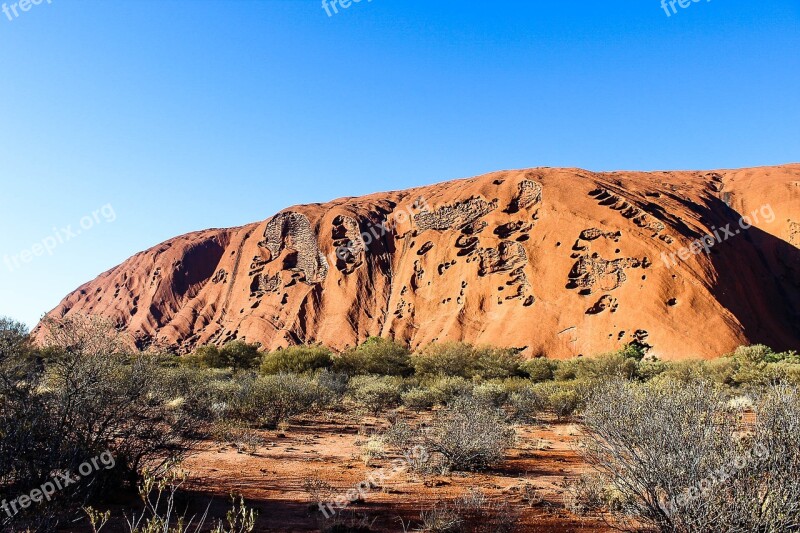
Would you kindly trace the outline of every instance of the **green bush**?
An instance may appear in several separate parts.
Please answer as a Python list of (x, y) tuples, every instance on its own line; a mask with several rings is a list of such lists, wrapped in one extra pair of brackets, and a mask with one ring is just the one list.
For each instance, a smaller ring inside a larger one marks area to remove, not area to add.
[(523, 422), (530, 423), (536, 422), (539, 414), (548, 407), (547, 397), (543, 395), (540, 391), (531, 386), (527, 386), (516, 390), (509, 395), (508, 402), (511, 417), (516, 420)]
[(758, 344), (760, 345), (740, 346), (733, 352), (732, 357), (741, 361), (753, 363), (773, 362), (775, 354), (771, 348), (767, 346)]
[(398, 406), (401, 400), (401, 395), (403, 387), (403, 383), (401, 378), (392, 376), (387, 376), (365, 375), (366, 376), (357, 376), (351, 379), (349, 385), (349, 391), (352, 398), (355, 402), (364, 407), (371, 412), (376, 414), (394, 407)]
[(162, 369), (165, 391), (177, 401), (181, 403), (182, 409), (193, 418), (206, 422), (212, 422), (215, 418), (214, 405), (224, 400), (225, 395), (221, 392), (220, 379), (228, 380), (229, 376), (214, 369), (203, 369), (184, 366)]
[(334, 359), (334, 369), (352, 376), (361, 375), (409, 376), (413, 371), (410, 364), (410, 351), (404, 346), (391, 340), (377, 337), (371, 337), (360, 346), (346, 351)]
[(559, 420), (572, 416), (578, 407), (579, 405), (579, 397), (576, 391), (571, 389), (560, 389), (558, 390), (554, 390), (548, 397), (548, 404)]
[(621, 377), (627, 379), (650, 379), (666, 370), (667, 365), (656, 360), (645, 360), (639, 359), (639, 352), (629, 346), (619, 351), (601, 354), (594, 357), (579, 357), (572, 359), (553, 362), (553, 380), (558, 381), (587, 380), (614, 377)]
[(261, 360), (261, 355), (256, 344), (249, 344), (243, 341), (238, 340), (229, 342), (221, 348), (214, 345), (208, 345), (198, 348), (188, 359), (187, 363), (189, 366), (196, 365), (209, 368), (230, 368), (234, 370), (244, 370), (256, 368)]
[(508, 348), (498, 348), (486, 346), (480, 346), (475, 348), (478, 363), (478, 367), (476, 375), (484, 379), (501, 379), (519, 376), (523, 374), (520, 368), (522, 361), (521, 356), (517, 350)]
[(253, 378), (249, 376), (238, 379), (236, 388), (230, 396), (226, 411), (222, 416), (227, 416), (270, 429), (276, 428), (280, 422), (287, 421), (292, 417), (314, 410), (324, 405), (328, 397), (325, 390), (309, 377), (295, 374), (279, 374)]
[(641, 381), (648, 381), (653, 379), (667, 371), (669, 368), (670, 364), (659, 360), (643, 360), (638, 363), (637, 368), (637, 373)]
[(554, 362), (543, 357), (526, 361), (520, 365), (521, 371), (525, 374), (535, 383), (550, 381), (554, 379), (554, 370), (557, 366)]
[(776, 372), (781, 378), (782, 380), (795, 385), (800, 385), (800, 364), (796, 363), (781, 362), (779, 363), (775, 363), (774, 367)]
[(567, 381), (576, 379), (578, 376), (579, 367), (584, 359), (580, 358), (575, 358), (577, 359), (561, 360), (554, 361), (555, 366), (553, 372), (553, 379), (556, 381)]
[(742, 361), (739, 365), (732, 379), (735, 384), (741, 386), (763, 386), (781, 380), (780, 371), (778, 365), (766, 363), (754, 363), (747, 361)]
[(638, 379), (638, 370), (641, 359), (636, 357), (638, 352), (633, 351), (634, 357), (626, 355), (626, 350), (604, 354), (585, 361), (581, 372), (578, 373), (578, 379), (585, 378), (591, 379), (596, 378), (619, 377), (626, 379)]
[(467, 343), (456, 342), (430, 344), (412, 357), (412, 362), (416, 375), (421, 377), (440, 376), (450, 376), (468, 379), (478, 378), (487, 379), (505, 378), (521, 374), (520, 368), (521, 358), (516, 350), (483, 346), (477, 347)]
[(480, 401), (499, 408), (505, 404), (509, 397), (509, 393), (505, 386), (501, 383), (493, 382), (487, 382), (474, 387), (473, 392), (474, 397)]
[(623, 359), (633, 359), (636, 361), (642, 361), (644, 358), (649, 347), (637, 341), (633, 341), (625, 345), (622, 349), (617, 352)]
[(465, 379), (460, 377), (444, 376), (432, 379), (428, 383), (428, 387), (433, 391), (437, 398), (437, 403), (448, 404), (458, 398), (471, 395), (473, 388), (473, 384)]
[(264, 355), (259, 369), (262, 374), (295, 373), (299, 374), (331, 367), (333, 363), (330, 350), (320, 344), (311, 346), (294, 346), (272, 352)]
[(410, 409), (418, 411), (429, 409), (439, 402), (439, 394), (435, 391), (431, 389), (422, 387), (415, 387), (403, 393), (401, 398), (403, 405)]
[(329, 403), (340, 400), (344, 396), (347, 391), (350, 378), (347, 374), (340, 372), (336, 372), (329, 369), (323, 369), (318, 371), (315, 377), (316, 382), (326, 393), (329, 397)]

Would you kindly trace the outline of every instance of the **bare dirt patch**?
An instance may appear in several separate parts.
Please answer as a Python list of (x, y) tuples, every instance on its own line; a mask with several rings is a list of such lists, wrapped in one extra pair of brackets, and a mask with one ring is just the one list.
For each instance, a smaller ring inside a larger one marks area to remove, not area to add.
[[(229, 493), (240, 493), (259, 514), (257, 531), (316, 531), (328, 524), (304, 486), (306, 479), (318, 480), (330, 486), (336, 496), (344, 495), (381, 467), (390, 473), (393, 455), (372, 460), (368, 467), (361, 456), (365, 434), (384, 428), (388, 423), (383, 419), (367, 418), (360, 426), (344, 415), (333, 414), (324, 418), (307, 418), (294, 424), (287, 431), (263, 432), (268, 444), (253, 455), (238, 453), (234, 448), (206, 442), (183, 466), (190, 473), (186, 488), (198, 495), (214, 496), (213, 514), (226, 508)], [(518, 531), (610, 531), (599, 516), (576, 517), (564, 509), (564, 482), (579, 476), (586, 468), (575, 448), (579, 427), (568, 423), (553, 423), (536, 427), (518, 426), (518, 440), (504, 462), (495, 469), (479, 473), (421, 476), (405, 472), (387, 475), (382, 486), (366, 491), (364, 496), (336, 513), (349, 521), (369, 524), (372, 531), (403, 531), (402, 522), (418, 524), (421, 511), (432, 509), (438, 502), (455, 500), (473, 489), (481, 490), (491, 501), (506, 501), (521, 514)]]

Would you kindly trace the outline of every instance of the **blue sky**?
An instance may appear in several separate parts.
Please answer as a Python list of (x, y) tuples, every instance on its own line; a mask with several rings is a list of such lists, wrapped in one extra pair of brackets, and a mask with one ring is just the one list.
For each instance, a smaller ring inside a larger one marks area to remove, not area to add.
[[(595, 170), (640, 169), (702, 169), (800, 162), (800, 0), (701, 0), (667, 17), (658, 0), (572, 2), (409, 0), (363, 0), (329, 17), (318, 0), (97, 0), (45, 0), (8, 16), (0, 12), (0, 209), (0, 315), (11, 315), (32, 325), (71, 290), (136, 253), (173, 236), (208, 227), (228, 227), (261, 220), (290, 205), (403, 188), (509, 168), (572, 165)], [(29, 262), (11, 260), (27, 250)]]

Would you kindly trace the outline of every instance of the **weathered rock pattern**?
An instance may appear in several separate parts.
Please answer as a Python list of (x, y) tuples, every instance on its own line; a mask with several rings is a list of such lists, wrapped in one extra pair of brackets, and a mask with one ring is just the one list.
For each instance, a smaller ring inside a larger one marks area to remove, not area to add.
[[(634, 339), (646, 342), (660, 358), (713, 357), (747, 342), (764, 342), (779, 349), (800, 348), (800, 165), (710, 172), (594, 173), (577, 169), (535, 169), (501, 172), (409, 190), (289, 208), (265, 221), (234, 229), (202, 231), (178, 237), (137, 255), (69, 294), (51, 314), (57, 317), (80, 312), (108, 317), (141, 347), (156, 342), (182, 353), (202, 344), (244, 339), (269, 348), (318, 341), (340, 350), (374, 335), (391, 336), (414, 347), (434, 341), (459, 340), (523, 348), (527, 356), (569, 357), (610, 351)], [(740, 216), (759, 212), (751, 227), (681, 260), (681, 249), (727, 225), (737, 229)]]

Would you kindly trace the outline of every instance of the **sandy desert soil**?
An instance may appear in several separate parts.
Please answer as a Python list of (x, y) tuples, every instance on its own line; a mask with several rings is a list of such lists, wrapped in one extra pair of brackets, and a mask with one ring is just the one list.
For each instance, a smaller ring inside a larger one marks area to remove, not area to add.
[[(323, 522), (318, 521), (321, 515), (302, 486), (305, 479), (321, 479), (334, 487), (337, 494), (344, 494), (380, 468), (392, 472), (392, 456), (374, 460), (367, 466), (361, 458), (361, 447), (366, 435), (387, 425), (384, 419), (366, 418), (360, 426), (350, 417), (335, 413), (324, 420), (308, 418), (283, 431), (263, 432), (268, 444), (253, 455), (238, 453), (235, 449), (210, 442), (205, 443), (183, 465), (189, 475), (186, 487), (199, 499), (214, 496), (213, 512), (220, 513), (226, 507), (229, 493), (240, 493), (259, 514), (256, 530), (288, 532), (318, 531)], [(417, 524), (421, 510), (430, 509), (439, 501), (456, 499), (474, 487), (496, 501), (507, 501), (521, 513), (518, 531), (612, 531), (599, 516), (580, 517), (570, 514), (564, 507), (564, 482), (579, 475), (587, 469), (576, 450), (579, 427), (571, 423), (553, 421), (542, 425), (518, 427), (518, 441), (500, 467), (483, 473), (420, 477), (406, 472), (387, 476), (382, 488), (368, 491), (363, 499), (348, 506), (340, 516), (348, 519), (366, 517), (373, 531), (402, 532), (401, 520)], [(522, 499), (521, 488), (527, 483), (533, 485), (542, 497), (542, 502), (531, 506)]]

